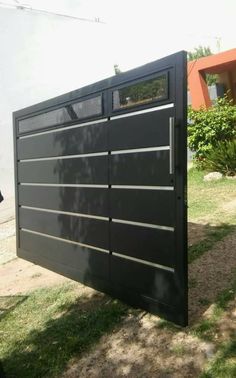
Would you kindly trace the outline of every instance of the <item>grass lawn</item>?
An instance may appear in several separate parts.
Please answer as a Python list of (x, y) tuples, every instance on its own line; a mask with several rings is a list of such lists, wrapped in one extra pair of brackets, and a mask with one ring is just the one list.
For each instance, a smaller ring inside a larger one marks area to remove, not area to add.
[(221, 240), (236, 229), (236, 180), (224, 178), (218, 181), (204, 182), (203, 179), (205, 172), (199, 171), (193, 168), (191, 168), (188, 173), (188, 221), (203, 228), (203, 239), (189, 247), (189, 262), (193, 261), (211, 248), (216, 242)]
[(0, 356), (8, 377), (26, 378), (31, 377), (48, 377), (55, 376), (62, 371), (71, 357), (78, 356), (96, 342), (105, 333), (111, 330), (121, 319), (127, 311), (127, 307), (119, 302), (108, 298), (99, 293), (92, 297), (78, 295), (76, 291), (76, 284), (65, 284), (57, 287), (37, 290), (24, 297), (3, 297), (0, 304), (1, 312), (0, 333), (1, 337)]
[[(205, 224), (205, 238), (194, 245), (189, 247), (189, 261), (190, 263), (214, 246), (216, 242), (221, 240), (236, 229), (236, 180), (224, 178), (218, 181), (204, 182), (203, 179), (205, 172), (199, 171), (191, 167), (188, 173), (188, 220), (191, 222), (201, 223)], [(220, 344), (215, 358), (208, 366), (201, 376), (201, 378), (232, 378), (236, 376), (236, 334), (226, 342)], [(194, 330), (195, 334), (199, 337), (210, 339), (214, 338), (217, 326), (217, 321), (220, 317), (225, 309), (226, 304), (236, 296), (236, 279), (229, 290), (224, 290), (216, 302), (214, 311), (212, 315), (211, 319), (201, 321)]]
[[(85, 352), (89, 352), (92, 346), (98, 345), (101, 336), (111, 334), (118, 327), (123, 327), (122, 322), (132, 314), (138, 324), (141, 311), (132, 309), (125, 305), (102, 294), (96, 292), (92, 295), (78, 295), (77, 288), (77, 283), (48, 288), (40, 289), (24, 295), (5, 297), (0, 298), (0, 358), (8, 377), (26, 378), (31, 377), (60, 377), (71, 359), (79, 359)], [(211, 248), (217, 242), (234, 230), (236, 225), (235, 206), (234, 207), (236, 181), (223, 179), (217, 182), (203, 183), (203, 173), (192, 169), (189, 172), (189, 220), (196, 225), (204, 225), (204, 238), (189, 248), (190, 263), (197, 259)], [(171, 343), (180, 333), (198, 340), (213, 343), (216, 351), (214, 356), (202, 372), (202, 378), (232, 378), (236, 376), (236, 338), (232, 335), (225, 340), (221, 340), (219, 327), (220, 321), (227, 313), (236, 293), (236, 281), (231, 286), (225, 290), (216, 298), (211, 315), (207, 319), (203, 318), (184, 330), (163, 320), (158, 322), (159, 332), (166, 332), (166, 336)], [(188, 357), (187, 349), (180, 344), (174, 344), (172, 350), (177, 359)], [(180, 370), (180, 376), (189, 376), (182, 374)]]
[(204, 182), (203, 177), (207, 173), (191, 168), (188, 173), (188, 218), (190, 222), (195, 222), (208, 223), (216, 225), (227, 224), (236, 225), (236, 180), (223, 178), (221, 180), (208, 182)]

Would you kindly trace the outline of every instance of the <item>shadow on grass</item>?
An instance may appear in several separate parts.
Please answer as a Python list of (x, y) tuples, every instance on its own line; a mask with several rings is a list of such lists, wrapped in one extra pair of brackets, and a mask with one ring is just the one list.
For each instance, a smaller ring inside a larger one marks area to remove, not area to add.
[(222, 239), (232, 232), (236, 230), (236, 226), (234, 225), (222, 223), (221, 225), (214, 226), (207, 224), (206, 225), (190, 222), (188, 224), (188, 245), (189, 243), (188, 252), (188, 262), (191, 263), (207, 251), (214, 247), (214, 244)]
[(16, 295), (14, 296), (0, 296), (0, 321), (12, 311), (19, 305), (23, 303), (27, 298), (27, 296), (20, 295)]
[[(3, 310), (2, 328), (5, 339), (2, 347), (3, 353), (1, 357), (7, 377), (51, 377), (60, 376), (67, 368), (68, 362), (74, 357), (78, 358), (93, 345), (98, 342), (102, 335), (112, 330), (127, 313), (128, 308), (119, 302), (111, 299), (105, 295), (94, 292), (90, 295), (78, 295), (68, 300), (65, 300), (72, 289), (51, 289), (38, 291), (26, 297), (6, 297), (5, 304), (1, 306)], [(201, 258), (195, 260), (190, 266), (190, 275), (189, 279), (191, 300), (190, 305), (191, 322), (198, 320), (211, 303), (215, 303), (218, 295), (225, 288), (229, 287), (232, 279), (226, 268), (228, 261), (229, 253), (234, 252), (230, 246), (225, 245), (222, 253), (211, 255), (211, 250), (205, 255), (201, 252), (202, 258), (211, 257), (205, 260), (205, 265)], [(135, 374), (145, 366), (149, 366), (145, 355), (142, 360), (129, 363), (129, 372)], [(129, 343), (135, 336), (133, 326), (127, 324), (128, 339), (122, 336), (124, 348), (122, 354)], [(216, 233), (213, 241), (217, 241), (226, 236), (225, 230), (231, 232), (227, 227), (222, 229), (214, 228), (208, 229), (212, 233)], [(226, 302), (231, 299), (231, 293), (227, 291), (217, 304), (223, 308)], [(139, 328), (137, 332), (140, 341), (146, 346), (147, 334), (139, 335)], [(158, 328), (169, 328), (167, 322), (161, 322)], [(164, 350), (168, 349), (171, 335), (167, 334), (167, 340)], [(203, 325), (199, 332), (200, 337), (208, 328)], [(164, 374), (168, 374), (168, 365), (162, 368)], [(173, 326), (172, 332), (179, 332), (180, 328)], [(215, 242), (211, 242), (205, 251), (211, 248)], [(157, 341), (158, 335), (153, 340), (153, 346)], [(117, 358), (116, 368), (121, 367)], [(191, 266), (195, 264), (195, 270), (191, 271)], [(153, 336), (150, 329), (150, 340)], [(102, 377), (103, 366), (100, 367)], [(166, 354), (163, 351), (163, 361)], [(109, 352), (113, 349), (111, 344)], [(133, 322), (138, 323), (137, 318)], [(91, 360), (91, 364), (95, 362)]]
[[(71, 303), (60, 304), (54, 312), (47, 315), (39, 315), (41, 311), (47, 313), (45, 298), (43, 298), (39, 295), (33, 295), (33, 300), (29, 295), (29, 304), (27, 308), (27, 301), (24, 302), (22, 309), (18, 309), (18, 313), (12, 315), (16, 319), (11, 318), (11, 323), (18, 322), (19, 326), (23, 329), (23, 334), (11, 339), (5, 347), (6, 349), (2, 359), (4, 369), (7, 376), (20, 378), (35, 377), (50, 377), (60, 375), (65, 368), (69, 360), (74, 356), (78, 356), (89, 348), (93, 344), (98, 341), (101, 336), (112, 329), (121, 319), (128, 309), (119, 302), (101, 294), (96, 293), (91, 296), (81, 296)], [(29, 318), (29, 324), (22, 325), (21, 317), (24, 311), (31, 311)], [(30, 321), (34, 322), (34, 317), (38, 318), (33, 329), (27, 330), (30, 326)], [(54, 303), (48, 303), (48, 307), (57, 305)], [(15, 323), (16, 334), (18, 328)], [(5, 338), (9, 334), (6, 330)]]
[(216, 358), (210, 366), (200, 377), (203, 378), (214, 378), (216, 377), (221, 378), (232, 377), (232, 378), (236, 376), (236, 366), (235, 362), (236, 348), (236, 336), (235, 338), (227, 343), (223, 344), (218, 352), (217, 358)]

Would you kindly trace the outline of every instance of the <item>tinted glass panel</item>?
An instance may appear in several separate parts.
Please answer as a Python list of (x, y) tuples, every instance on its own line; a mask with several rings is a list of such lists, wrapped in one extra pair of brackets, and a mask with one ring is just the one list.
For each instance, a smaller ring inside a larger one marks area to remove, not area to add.
[(134, 106), (145, 104), (149, 102), (161, 100), (168, 98), (168, 78), (166, 73), (161, 76), (151, 79), (113, 91), (113, 109), (115, 110), (129, 107)]
[(67, 122), (75, 120), (79, 120), (85, 118), (102, 114), (102, 96), (101, 95), (87, 100), (81, 101), (77, 103), (66, 105), (61, 108), (54, 110), (41, 114), (19, 121), (19, 133), (21, 133), (38, 130), (50, 127), (59, 125)]
[(101, 96), (99, 96), (94, 98), (93, 98), (80, 102), (73, 104), (72, 107), (76, 115), (79, 119), (89, 117), (96, 115), (98, 115), (102, 113), (102, 100)]

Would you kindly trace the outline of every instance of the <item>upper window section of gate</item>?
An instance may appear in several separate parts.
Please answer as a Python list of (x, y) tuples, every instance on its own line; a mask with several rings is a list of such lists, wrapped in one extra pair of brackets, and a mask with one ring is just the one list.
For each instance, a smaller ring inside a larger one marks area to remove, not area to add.
[(23, 133), (36, 131), (46, 129), (75, 121), (79, 121), (85, 119), (89, 119), (96, 116), (102, 115), (102, 95), (100, 95), (95, 97), (74, 103), (65, 105), (57, 109), (45, 112), (19, 121), (19, 134)]
[(142, 105), (153, 102), (160, 101), (168, 99), (168, 77), (167, 72), (157, 77), (140, 81), (137, 83), (114, 90), (112, 94), (113, 98), (113, 110), (119, 110)]

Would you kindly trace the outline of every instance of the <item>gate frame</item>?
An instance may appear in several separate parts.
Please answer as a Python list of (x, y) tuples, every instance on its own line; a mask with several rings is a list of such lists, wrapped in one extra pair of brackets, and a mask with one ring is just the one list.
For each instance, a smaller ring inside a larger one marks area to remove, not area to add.
[[(145, 302), (135, 297), (134, 293), (131, 295), (117, 290), (107, 282), (106, 287), (98, 282), (93, 288), (100, 290), (125, 301), (132, 305), (141, 307), (153, 313), (160, 314), (164, 316), (168, 319), (186, 327), (188, 323), (188, 267), (187, 244), (187, 125), (187, 61), (186, 52), (182, 51), (174, 54), (123, 73), (51, 99), (44, 101), (40, 103), (20, 110), (13, 113), (14, 164), (15, 178), (16, 233), (16, 241), (17, 255), (27, 258), (19, 245), (19, 215), (18, 182), (17, 155), (17, 137), (33, 133), (32, 132), (19, 134), (18, 127), (18, 122), (23, 119), (57, 109), (67, 104), (92, 97), (96, 94), (106, 90), (106, 94), (107, 98), (103, 98), (103, 113), (95, 119), (97, 120), (115, 115), (128, 113), (150, 108), (156, 106), (148, 103), (141, 106), (133, 106), (132, 108), (118, 110), (112, 113), (111, 98), (108, 94), (117, 87), (125, 84), (132, 83), (136, 79), (140, 80), (151, 75), (175, 66), (175, 96), (174, 100), (175, 124), (175, 137), (177, 141), (178, 151), (175, 147), (175, 201), (176, 207), (175, 212), (176, 216), (175, 243), (176, 247), (175, 251), (175, 279), (181, 295), (181, 301), (180, 305), (176, 310), (176, 314), (170, 315), (168, 305), (159, 305), (158, 310), (150, 303)], [(55, 129), (66, 129), (66, 126), (92, 121), (94, 117), (83, 120), (77, 120), (47, 128), (36, 130), (33, 134)], [(170, 97), (166, 100), (158, 101), (157, 106), (165, 105), (170, 102)], [(38, 263), (33, 257), (32, 262)], [(87, 283), (85, 284), (91, 287), (91, 284)]]

